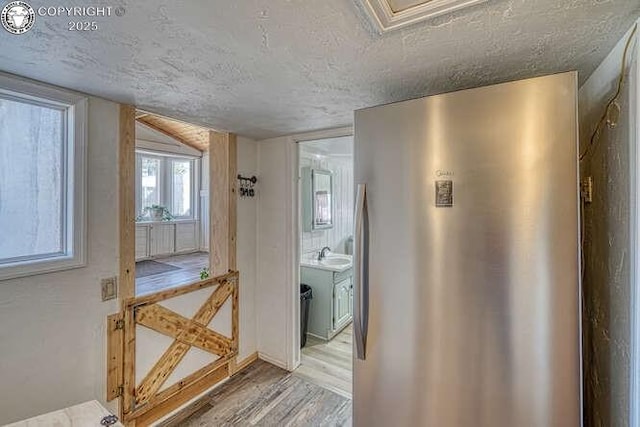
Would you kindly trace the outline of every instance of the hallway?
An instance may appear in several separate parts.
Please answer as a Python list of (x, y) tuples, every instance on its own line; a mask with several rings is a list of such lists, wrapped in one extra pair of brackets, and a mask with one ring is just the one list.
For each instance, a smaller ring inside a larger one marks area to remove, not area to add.
[(353, 363), (352, 357), (353, 337), (353, 325), (351, 324), (333, 339), (328, 342), (309, 336), (306, 345), (301, 352), (301, 362), (299, 367), (294, 371), (293, 375), (316, 384), (350, 399), (352, 398), (352, 375)]

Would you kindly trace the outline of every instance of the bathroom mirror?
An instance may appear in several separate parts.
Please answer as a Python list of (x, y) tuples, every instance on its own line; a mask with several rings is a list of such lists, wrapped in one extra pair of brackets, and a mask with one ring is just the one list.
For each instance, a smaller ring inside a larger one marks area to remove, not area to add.
[(309, 231), (323, 229), (329, 229), (333, 227), (333, 172), (326, 170), (303, 168), (303, 186), (302, 190), (303, 204), (303, 213), (304, 231)]

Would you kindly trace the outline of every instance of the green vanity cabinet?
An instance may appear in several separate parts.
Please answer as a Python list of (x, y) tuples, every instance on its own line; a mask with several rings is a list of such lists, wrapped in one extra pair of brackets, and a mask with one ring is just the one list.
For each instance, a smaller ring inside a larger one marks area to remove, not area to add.
[(330, 340), (352, 321), (353, 315), (353, 290), (352, 267), (340, 272), (323, 269), (303, 266), (301, 270), (301, 283), (311, 286), (313, 293), (313, 298), (310, 305), (308, 330), (308, 334), (324, 340)]

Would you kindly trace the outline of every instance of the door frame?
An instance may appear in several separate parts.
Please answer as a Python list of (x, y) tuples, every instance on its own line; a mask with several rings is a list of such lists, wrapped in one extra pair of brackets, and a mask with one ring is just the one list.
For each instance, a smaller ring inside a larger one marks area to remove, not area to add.
[[(237, 236), (237, 138), (236, 134), (209, 130), (209, 180), (219, 185), (209, 185), (209, 239), (210, 271), (212, 277), (222, 276), (237, 268), (237, 252), (236, 248)], [(119, 172), (119, 288), (118, 296), (121, 310), (125, 305), (125, 301), (135, 297), (135, 220), (136, 216), (135, 197), (135, 170), (136, 166), (135, 151), (135, 138), (136, 106), (121, 104), (119, 115), (119, 142), (118, 146)]]
[(216, 375), (201, 370), (184, 379), (185, 383), (178, 387), (185, 392), (181, 395), (175, 394), (148, 406), (144, 414), (140, 413), (141, 425), (147, 425), (182, 406), (202, 392), (236, 372), (238, 366), (236, 360), (239, 335), (238, 306), (237, 247), (237, 136), (231, 133), (209, 130), (209, 177), (217, 185), (209, 185), (209, 264), (211, 278), (200, 282), (137, 298), (135, 294), (135, 220), (136, 216), (135, 197), (135, 138), (136, 106), (121, 104), (119, 109), (118, 173), (119, 213), (119, 289), (118, 295), (119, 312), (108, 317), (109, 334), (107, 381), (107, 396), (117, 397), (120, 416), (127, 426), (135, 426), (138, 418), (138, 411), (132, 411), (132, 400), (136, 393), (135, 364), (135, 331), (136, 321), (134, 313), (138, 303), (153, 298), (160, 300), (186, 293), (226, 280), (233, 274), (234, 278), (232, 325), (233, 343), (225, 364), (215, 371)]
[(287, 345), (288, 349), (287, 353), (288, 357), (287, 364), (289, 370), (294, 371), (300, 364), (301, 353), (300, 344), (300, 305), (299, 301), (300, 265), (300, 243), (302, 230), (301, 205), (301, 179), (299, 171), (300, 158), (299, 143), (325, 139), (354, 136), (354, 128), (350, 126), (342, 127), (294, 135), (290, 136), (289, 157), (289, 162), (292, 186), (291, 187), (292, 212), (290, 230), (292, 230), (291, 245), (292, 250), (289, 256), (289, 264), (292, 279), (289, 288), (287, 305), (289, 313), (287, 329), (288, 341)]

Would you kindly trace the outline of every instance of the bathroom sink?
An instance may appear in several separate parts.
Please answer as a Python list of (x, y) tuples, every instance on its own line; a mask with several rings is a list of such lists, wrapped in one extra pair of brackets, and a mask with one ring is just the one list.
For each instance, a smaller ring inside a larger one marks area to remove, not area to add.
[(329, 256), (318, 262), (321, 264), (329, 266), (333, 266), (337, 267), (341, 266), (345, 266), (351, 265), (352, 261), (350, 257), (336, 256)]
[(305, 267), (310, 267), (325, 270), (340, 272), (344, 271), (352, 267), (352, 256), (348, 255), (331, 254), (319, 261), (315, 258), (303, 258), (301, 261), (301, 265)]

